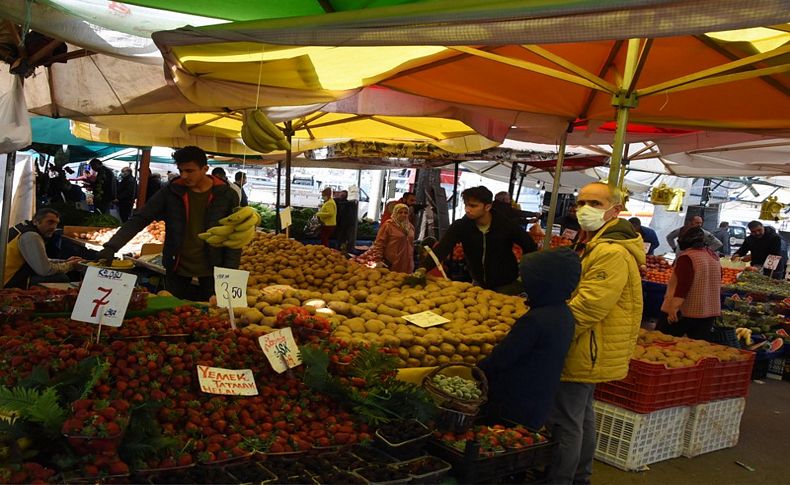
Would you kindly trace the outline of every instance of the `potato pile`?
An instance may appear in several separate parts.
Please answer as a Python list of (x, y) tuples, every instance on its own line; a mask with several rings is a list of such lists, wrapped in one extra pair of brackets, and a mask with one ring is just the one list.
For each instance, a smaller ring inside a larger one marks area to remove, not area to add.
[[(373, 269), (347, 260), (340, 254), (321, 246), (306, 246), (282, 236), (260, 235), (243, 251), (241, 268), (251, 272), (247, 292), (250, 308), (235, 310), (247, 332), (257, 334), (271, 331), (278, 311), (291, 306), (304, 306), (328, 318), (334, 326), (333, 336), (351, 343), (370, 342), (398, 349), (401, 365), (411, 367), (436, 365), (441, 363), (460, 362), (474, 363), (490, 353), (494, 344), (505, 336), (516, 319), (528, 310), (523, 299), (500, 294), (464, 283), (429, 279), (425, 286), (403, 287), (403, 280), (407, 275), (380, 268)], [(405, 321), (402, 316), (428, 310), (441, 315), (451, 321), (442, 325), (424, 329)]]
[(631, 359), (653, 363), (662, 363), (668, 368), (677, 368), (694, 366), (701, 360), (707, 358), (715, 358), (722, 362), (729, 362), (747, 359), (748, 355), (741, 352), (734, 348), (710, 343), (705, 341), (674, 337), (657, 331), (648, 331), (640, 328), (638, 342)]

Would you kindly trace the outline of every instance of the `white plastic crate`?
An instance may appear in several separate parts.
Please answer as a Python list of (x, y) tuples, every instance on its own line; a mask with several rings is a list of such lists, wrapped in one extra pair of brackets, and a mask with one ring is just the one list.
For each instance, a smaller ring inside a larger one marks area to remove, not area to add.
[(692, 406), (689, 419), (684, 432), (683, 456), (692, 457), (718, 450), (735, 446), (738, 442), (740, 422), (745, 408), (745, 398), (729, 399), (709, 402)]
[(683, 437), (690, 410), (688, 406), (684, 406), (664, 409), (647, 414), (639, 414), (604, 402), (594, 401), (594, 408), (596, 415), (596, 459), (627, 471), (643, 470), (649, 464), (681, 456), (683, 448)]

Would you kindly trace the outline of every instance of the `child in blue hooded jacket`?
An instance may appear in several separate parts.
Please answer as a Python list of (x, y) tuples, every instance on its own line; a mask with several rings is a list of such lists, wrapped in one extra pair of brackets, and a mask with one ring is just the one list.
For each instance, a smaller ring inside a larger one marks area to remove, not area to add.
[(567, 352), (574, 334), (575, 321), (566, 302), (578, 285), (581, 272), (581, 264), (578, 255), (568, 247), (525, 254), (520, 264), (520, 272), (530, 309), (516, 321), (508, 335), (495, 347), (490, 355), (479, 363), (489, 382), (488, 406), (486, 412), (492, 418), (504, 418), (537, 430), (543, 426), (552, 408)]

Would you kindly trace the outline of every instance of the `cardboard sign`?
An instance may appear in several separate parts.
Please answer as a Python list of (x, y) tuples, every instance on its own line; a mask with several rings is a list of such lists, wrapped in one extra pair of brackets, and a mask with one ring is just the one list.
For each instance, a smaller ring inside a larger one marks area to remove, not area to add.
[(561, 236), (563, 238), (571, 240), (574, 240), (576, 236), (579, 232), (568, 228), (566, 228), (563, 232)]
[(652, 244), (648, 242), (644, 242), (643, 244), (644, 252), (647, 254), (649, 252), (651, 245)]
[(202, 392), (213, 394), (253, 396), (258, 394), (253, 373), (250, 369), (242, 369), (236, 370), (197, 365), (198, 376), (200, 387)]
[(283, 229), (290, 227), (292, 224), (292, 213), (291, 215), (292, 210), (290, 206), (283, 209), (280, 213), (280, 227)]
[(248, 271), (231, 269), (227, 268), (215, 267), (214, 272), (215, 292), (217, 299), (217, 306), (221, 308), (243, 307), (247, 307), (247, 299), (246, 290), (249, 273)]
[(768, 255), (763, 265), (763, 269), (769, 269), (773, 271), (776, 270), (781, 259), (781, 257), (777, 255)]
[(110, 269), (90, 266), (86, 270), (85, 277), (82, 284), (71, 316), (73, 320), (116, 327), (121, 326), (138, 276)]
[(287, 327), (264, 335), (259, 337), (259, 343), (271, 366), (277, 373), (281, 373), (302, 363), (292, 331), (291, 327)]
[(424, 328), (439, 325), (449, 322), (451, 320), (430, 311), (425, 311), (415, 314), (405, 315), (401, 317), (409, 322)]

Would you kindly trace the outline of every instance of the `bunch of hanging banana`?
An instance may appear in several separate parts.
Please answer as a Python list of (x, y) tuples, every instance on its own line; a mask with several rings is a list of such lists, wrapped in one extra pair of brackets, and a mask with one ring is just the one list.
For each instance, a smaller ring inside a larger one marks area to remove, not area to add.
[(251, 242), (255, 236), (256, 228), (260, 223), (261, 219), (259, 213), (253, 208), (249, 206), (241, 208), (237, 208), (231, 215), (219, 220), (220, 225), (212, 227), (205, 232), (198, 235), (202, 240), (214, 247), (224, 247), (234, 249), (242, 248)]
[(245, 110), (241, 133), (242, 139), (248, 148), (263, 153), (267, 153), (276, 150), (286, 150), (290, 149), (290, 144), (281, 130), (259, 109)]

